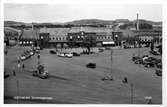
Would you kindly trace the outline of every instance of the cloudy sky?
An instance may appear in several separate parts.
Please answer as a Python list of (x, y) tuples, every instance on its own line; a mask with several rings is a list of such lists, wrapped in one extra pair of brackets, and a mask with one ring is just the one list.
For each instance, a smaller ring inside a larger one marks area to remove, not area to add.
[(155, 21), (162, 21), (162, 9), (161, 5), (155, 4), (145, 4), (139, 5), (135, 4), (122, 4), (118, 5), (114, 4), (95, 4), (97, 5), (89, 4), (4, 4), (4, 18), (5, 20), (9, 20), (27, 22), (64, 22), (82, 19), (100, 19), (107, 20), (124, 19), (135, 20), (136, 18), (136, 13), (139, 13), (139, 18), (141, 19), (145, 19)]

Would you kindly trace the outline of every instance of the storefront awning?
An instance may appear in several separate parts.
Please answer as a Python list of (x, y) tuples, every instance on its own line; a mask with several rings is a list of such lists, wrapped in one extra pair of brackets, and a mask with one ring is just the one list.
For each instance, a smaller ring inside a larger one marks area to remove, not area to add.
[(107, 42), (103, 42), (101, 43), (105, 45), (106, 44), (115, 44), (114, 41), (111, 41)]

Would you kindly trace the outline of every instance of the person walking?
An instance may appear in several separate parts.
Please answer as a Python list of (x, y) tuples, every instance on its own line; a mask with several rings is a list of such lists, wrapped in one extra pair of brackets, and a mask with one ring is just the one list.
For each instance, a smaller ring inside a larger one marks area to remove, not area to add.
[(16, 76), (16, 73), (14, 68), (12, 71), (13, 76)]
[(22, 67), (23, 71), (25, 67), (24, 63), (23, 62)]
[(121, 81), (124, 83), (128, 83), (127, 77), (123, 77), (125, 78)]

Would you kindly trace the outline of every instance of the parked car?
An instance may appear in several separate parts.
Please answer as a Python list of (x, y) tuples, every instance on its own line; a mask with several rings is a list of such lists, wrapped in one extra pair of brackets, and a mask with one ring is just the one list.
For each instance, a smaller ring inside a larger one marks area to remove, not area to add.
[(162, 70), (162, 63), (157, 63), (156, 66), (157, 68), (161, 68)]
[(30, 51), (29, 53), (32, 57), (35, 53), (33, 51)]
[(48, 72), (45, 68), (44, 65), (38, 65), (37, 70), (32, 71), (32, 75), (38, 77), (42, 79), (45, 79), (49, 77), (49, 73)]
[(162, 76), (162, 69), (156, 69), (155, 75), (156, 74), (158, 76)]
[(128, 49), (132, 47), (128, 45), (124, 45), (124, 49)]
[(114, 80), (112, 76), (111, 75), (107, 75), (104, 77), (100, 79), (104, 81), (107, 80)]
[(72, 52), (73, 56), (80, 56), (80, 54), (76, 52)]
[(64, 53), (64, 56), (68, 58), (72, 58), (73, 54), (71, 53)]
[(90, 63), (86, 64), (86, 67), (91, 68), (96, 68), (96, 63)]
[(21, 55), (20, 58), (22, 61), (26, 60), (27, 59), (25, 55)]
[(56, 54), (56, 51), (54, 50), (50, 50), (51, 55), (52, 54)]
[(140, 59), (142, 59), (138, 56), (133, 56), (132, 58), (132, 62), (133, 61)]
[(160, 53), (159, 52), (154, 50), (155, 51), (148, 51), (153, 55), (160, 55)]
[(102, 48), (98, 48), (99, 52), (103, 52), (105, 50)]
[(36, 53), (40, 53), (40, 50), (36, 49), (35, 51)]
[(105, 50), (111, 50), (111, 48), (109, 47), (105, 47)]
[(151, 61), (153, 60), (147, 59), (144, 61), (143, 62), (144, 67), (148, 67), (146, 68), (150, 67), (154, 67), (155, 64), (153, 64), (155, 63)]
[(133, 62), (136, 64), (142, 64), (143, 62), (142, 58), (138, 58), (140, 59), (137, 59)]
[(65, 57), (65, 54), (62, 52), (61, 52), (57, 55), (60, 57)]

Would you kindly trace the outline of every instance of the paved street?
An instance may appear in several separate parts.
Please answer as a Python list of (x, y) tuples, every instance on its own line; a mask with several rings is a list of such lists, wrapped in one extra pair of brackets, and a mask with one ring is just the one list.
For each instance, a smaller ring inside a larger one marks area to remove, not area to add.
[[(50, 79), (42, 79), (32, 76), (31, 70), (35, 68), (37, 63), (37, 55), (25, 61), (25, 70), (17, 71), (15, 76), (11, 76), (4, 80), (5, 93), (4, 91), (5, 99), (5, 103), (17, 103), (16, 100), (12, 100), (12, 97), (17, 95), (22, 96), (50, 97), (54, 98), (45, 102), (37, 101), (27, 101), (23, 100), (18, 102), (21, 103), (25, 102), (28, 103), (86, 103), (91, 103), (114, 104), (131, 104), (131, 89), (130, 84), (133, 84), (133, 103), (138, 104), (145, 104), (146, 102), (144, 98), (146, 96), (152, 96), (152, 100), (154, 104), (162, 104), (162, 78), (155, 75), (155, 68), (146, 68), (141, 65), (137, 65), (132, 62), (131, 59), (133, 53), (138, 53), (138, 49), (114, 49), (113, 55), (112, 68), (111, 65), (111, 59), (110, 52), (111, 51), (107, 50), (101, 53), (89, 55), (82, 55), (78, 57), (68, 58), (63, 58), (53, 54), (50, 54), (48, 49), (46, 49), (41, 51), (41, 57), (40, 61), (45, 65), (51, 75)], [(17, 56), (21, 54), (22, 49), (10, 49), (8, 54), (5, 58), (5, 67), (9, 73), (16, 64), (17, 60), (16, 61)], [(108, 74), (111, 74), (115, 80), (112, 81), (103, 81), (100, 79), (104, 77)], [(97, 66), (95, 69), (87, 68), (86, 69), (85, 65), (90, 62), (95, 62)], [(149, 49), (147, 48), (140, 49), (141, 55), (148, 54)], [(128, 79), (128, 84), (123, 84), (121, 80), (125, 77), (129, 78)], [(19, 89), (17, 89), (17, 80), (19, 80)]]

